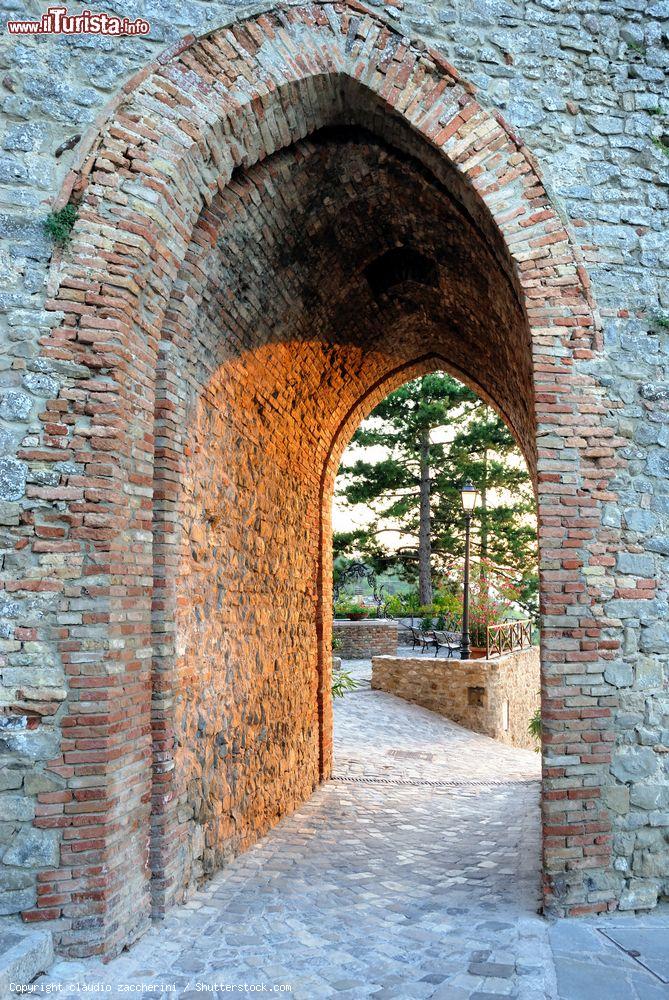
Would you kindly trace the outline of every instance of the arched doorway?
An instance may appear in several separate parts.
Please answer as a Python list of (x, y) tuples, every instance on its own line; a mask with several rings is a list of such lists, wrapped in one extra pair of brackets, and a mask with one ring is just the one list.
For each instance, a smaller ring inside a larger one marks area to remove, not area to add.
[[(592, 873), (609, 870), (606, 814), (595, 791), (608, 754), (581, 748), (583, 713), (600, 710), (575, 680), (582, 707), (565, 712), (563, 663), (589, 662), (600, 655), (596, 617), (584, 578), (583, 498), (591, 538), (599, 513), (591, 493), (611, 476), (592, 453), (600, 416), (584, 399), (593, 380), (578, 364), (599, 347), (586, 278), (528, 152), (439, 56), (413, 44), (358, 5), (308, 6), (269, 11), (189, 43), (140, 75), (96, 139), (73, 187), (80, 214), (53, 306), (66, 316), (44, 346), (47, 353), (87, 368), (75, 393), (65, 394), (90, 486), (81, 534), (84, 584), (105, 609), (92, 624), (67, 719), (72, 785), (88, 773), (89, 719), (80, 707), (105, 697), (114, 708), (98, 718), (100, 809), (92, 832), (73, 811), (60, 862), (77, 868), (84, 891), (73, 889), (66, 948), (115, 952), (146, 926), (151, 881), (157, 913), (306, 797), (330, 767), (328, 500), (342, 449), (360, 418), (397, 384), (422, 371), (444, 366), (472, 385), (506, 416), (536, 476), (543, 546), (544, 692), (549, 744), (558, 759), (546, 779), (559, 778), (570, 808), (551, 805), (546, 828), (546, 900), (564, 911), (589, 908)], [(582, 864), (559, 851), (568, 831), (580, 838)], [(563, 449), (564, 428), (577, 424), (588, 432)], [(608, 905), (600, 889), (592, 909)], [(94, 904), (90, 892), (105, 871)]]

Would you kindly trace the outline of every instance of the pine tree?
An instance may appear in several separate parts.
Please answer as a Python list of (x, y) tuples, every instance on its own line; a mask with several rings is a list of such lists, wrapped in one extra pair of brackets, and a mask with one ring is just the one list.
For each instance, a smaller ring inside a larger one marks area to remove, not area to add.
[[(533, 520), (534, 504), (529, 479), (514, 440), (502, 420), (469, 389), (447, 374), (437, 373), (411, 381), (389, 395), (360, 427), (351, 442), (364, 447), (380, 446), (388, 453), (379, 462), (362, 459), (342, 465), (339, 496), (351, 504), (366, 504), (374, 516), (368, 527), (335, 536), (335, 554), (359, 554), (380, 571), (397, 565), (408, 580), (417, 580), (421, 604), (431, 604), (434, 571), (445, 569), (465, 552), (460, 492), (461, 483), (470, 478), (479, 488), (480, 502), (474, 515), (472, 553), (482, 575), (490, 564), (507, 572), (520, 585), (521, 601), (531, 608), (536, 593), (536, 533)], [(398, 549), (391, 544), (393, 531), (409, 538), (409, 544)]]
[[(432, 602), (432, 468), (442, 469), (444, 446), (431, 440), (434, 430), (450, 422), (449, 417), (455, 410), (471, 410), (478, 400), (465, 386), (445, 374), (435, 373), (407, 383), (382, 401), (354, 435), (352, 443), (365, 447), (381, 446), (388, 451), (387, 457), (376, 462), (360, 459), (345, 468), (345, 484), (341, 494), (351, 504), (366, 503), (375, 514), (374, 522), (365, 532), (367, 544), (388, 551), (379, 538), (386, 533), (399, 530), (401, 534), (415, 539), (415, 545), (400, 551), (400, 562), (416, 564), (420, 599), (423, 605)], [(361, 532), (356, 532), (357, 540), (361, 540)]]
[[(470, 419), (460, 423), (445, 454), (442, 475), (436, 478), (434, 492), (436, 500), (433, 524), (435, 547), (443, 563), (464, 555), (464, 537), (459, 487), (459, 482), (469, 479), (479, 488), (479, 503), (473, 515), (473, 556), (478, 562), (479, 575), (482, 581), (490, 565), (513, 579), (519, 591), (519, 601), (529, 610), (534, 610), (538, 583), (535, 508), (534, 498), (528, 474), (515, 441), (505, 424), (490, 408), (482, 404)], [(457, 470), (458, 480), (454, 481), (453, 470)]]

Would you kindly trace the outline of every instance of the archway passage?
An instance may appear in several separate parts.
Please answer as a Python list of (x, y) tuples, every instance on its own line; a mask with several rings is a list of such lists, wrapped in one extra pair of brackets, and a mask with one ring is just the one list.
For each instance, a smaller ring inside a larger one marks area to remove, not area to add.
[(325, 584), (318, 526), (326, 500), (321, 482), (340, 422), (373, 388), (418, 366), (434, 366), (440, 356), (486, 385), (523, 431), (528, 450), (533, 449), (532, 379), (527, 325), (508, 273), (497, 264), (483, 237), (440, 185), (414, 163), (363, 133), (342, 129), (322, 131), (240, 173), (201, 216), (175, 287), (163, 329), (156, 403), (156, 629), (174, 628), (175, 644), (160, 660), (160, 698), (169, 691), (177, 706), (170, 721), (178, 741), (175, 796), (158, 812), (153, 871), (163, 882), (168, 901), (203, 870), (209, 874), (308, 794), (330, 768), (328, 700), (318, 683), (328, 684), (317, 629)]
[[(572, 535), (580, 551), (598, 514), (590, 491), (605, 487), (609, 473), (588, 450), (599, 435), (598, 405), (582, 401), (591, 379), (575, 369), (596, 347), (585, 278), (527, 152), (499, 120), (482, 109), (451, 67), (359, 7), (309, 5), (265, 13), (195, 41), (140, 76), (100, 134), (73, 188), (81, 204), (71, 255), (61, 267), (56, 307), (65, 317), (44, 346), (46, 355), (82, 365), (77, 389), (63, 391), (57, 407), (85, 472), (62, 485), (86, 493), (68, 529), (84, 560), (76, 606), (90, 616), (84, 657), (72, 655), (66, 627), (61, 656), (71, 665), (62, 771), (72, 789), (94, 788), (63, 810), (62, 870), (71, 875), (57, 908), (64, 921), (62, 947), (74, 954), (117, 951), (147, 925), (152, 887), (154, 912), (161, 912), (307, 796), (330, 767), (329, 640), (329, 507), (339, 456), (359, 420), (392, 388), (419, 373), (444, 367), (469, 383), (504, 414), (535, 474), (544, 524), (543, 602), (548, 621), (544, 704), (560, 789), (576, 793), (547, 819), (546, 872), (558, 875), (561, 908), (607, 906), (606, 892), (592, 879), (608, 870), (607, 817), (596, 796), (607, 753), (593, 752), (579, 720), (594, 702), (579, 688), (579, 710), (564, 713), (564, 659), (593, 661), (599, 633), (581, 570), (587, 558), (561, 548)], [(556, 447), (576, 421), (586, 434), (563, 453)], [(567, 865), (561, 850), (568, 828), (582, 838)], [(566, 624), (560, 615), (573, 604), (584, 604)], [(567, 779), (565, 755), (578, 766)]]

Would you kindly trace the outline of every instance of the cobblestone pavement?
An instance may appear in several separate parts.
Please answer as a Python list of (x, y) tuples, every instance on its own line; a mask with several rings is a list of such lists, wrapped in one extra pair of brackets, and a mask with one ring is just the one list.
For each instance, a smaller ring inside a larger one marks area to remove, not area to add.
[[(587, 983), (587, 1000), (654, 1000), (657, 981), (588, 924), (580, 929), (567, 920), (552, 928), (538, 915), (539, 885), (538, 756), (530, 752), (514, 750), (468, 732), (433, 713), (368, 688), (369, 663), (350, 664), (362, 686), (336, 705), (336, 778), (318, 790), (312, 799), (213, 879), (186, 905), (175, 909), (131, 950), (105, 966), (95, 961), (59, 963), (37, 986), (105, 983), (109, 996), (173, 986), (179, 997), (200, 997), (210, 990), (233, 992), (287, 985), (300, 1000), (324, 997), (473, 1000), (515, 997), (521, 1000), (580, 1000)], [(589, 934), (597, 936), (596, 977), (589, 961)], [(613, 978), (617, 992), (599, 989), (600, 973)], [(553, 932), (561, 986), (559, 994), (549, 935)], [(639, 991), (640, 976), (651, 992)]]

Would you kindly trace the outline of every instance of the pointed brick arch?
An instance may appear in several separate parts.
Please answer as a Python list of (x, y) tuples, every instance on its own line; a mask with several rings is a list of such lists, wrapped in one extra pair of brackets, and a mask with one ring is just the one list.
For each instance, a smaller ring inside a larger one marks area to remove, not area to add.
[[(170, 325), (197, 311), (208, 265), (197, 249), (216, 246), (218, 224), (210, 216), (224, 193), (231, 206), (248, 171), (322, 129), (362, 127), (421, 166), (487, 247), (523, 318), (528, 339), (521, 358), (533, 378), (535, 399), (517, 399), (510, 420), (536, 465), (542, 529), (546, 745), (581, 762), (579, 727), (565, 709), (561, 663), (607, 657), (594, 610), (598, 594), (581, 573), (597, 526), (597, 496), (606, 492), (611, 471), (598, 462), (596, 447), (604, 406), (584, 398), (593, 381), (579, 367), (599, 346), (586, 275), (538, 174), (532, 156), (499, 117), (481, 107), (468, 84), (436, 53), (411, 41), (358, 4), (318, 4), (273, 9), (184, 43), (127, 83), (105, 123), (99, 123), (80, 169), (69, 177), (60, 201), (74, 197), (80, 208), (71, 248), (52, 270), (57, 292), (48, 306), (63, 316), (43, 344), (44, 356), (69, 365), (59, 398), (46, 406), (54, 418), (45, 427), (40, 461), (57, 463), (74, 453), (77, 471), (63, 470), (60, 488), (49, 497), (75, 554), (69, 594), (83, 620), (71, 633), (65, 616), (55, 640), (70, 678), (59, 769), (70, 792), (61, 812), (46, 810), (63, 832), (60, 871), (41, 875), (44, 897), (59, 900), (31, 915), (62, 917), (61, 948), (73, 955), (116, 952), (143, 931), (148, 922), (150, 866), (161, 885), (163, 908), (184, 890), (175, 873), (188, 869), (184, 833), (169, 852), (172, 819), (187, 801), (173, 798), (174, 732), (169, 717), (181, 693), (153, 674), (154, 758), (151, 772), (151, 659), (164, 655), (154, 623), (166, 623), (163, 591), (153, 583), (167, 572), (152, 538), (156, 510), (163, 511), (163, 535), (170, 535), (170, 495), (159, 490), (181, 471), (172, 436), (182, 414), (173, 399), (180, 368), (171, 365)], [(553, 904), (557, 874), (561, 909), (590, 906), (582, 870), (608, 871), (607, 817), (596, 793), (608, 755), (593, 751), (590, 790), (578, 774), (562, 786), (570, 798), (568, 813), (551, 804), (546, 838), (547, 900)], [(332, 457), (376, 388), (392, 389), (393, 368), (369, 364), (341, 414), (333, 412), (334, 437), (323, 434), (314, 447), (317, 484), (332, 476)], [(568, 829), (582, 834), (587, 857), (566, 864), (558, 853)], [(577, 422), (584, 430), (582, 441), (561, 452), (557, 443)], [(160, 859), (149, 862), (150, 799), (153, 792), (153, 843), (161, 842)], [(481, 388), (503, 409), (504, 386), (481, 381)], [(205, 841), (202, 856), (217, 864), (226, 853)], [(281, 814), (267, 802), (256, 833)], [(582, 603), (573, 626), (563, 623), (564, 607)], [(322, 616), (318, 636), (320, 663), (328, 658)], [(320, 718), (321, 750), (327, 760), (327, 723)], [(287, 475), (304, 466), (286, 452)], [(560, 548), (566, 539), (579, 553), (567, 560)], [(154, 496), (156, 456), (160, 456), (161, 486)], [(264, 411), (253, 427), (261, 449)], [(307, 787), (293, 788), (291, 805), (307, 792)], [(327, 677), (320, 671), (321, 711)], [(236, 843), (243, 848), (253, 837), (243, 832)], [(565, 777), (564, 763), (555, 765), (554, 778)], [(587, 693), (576, 721), (589, 710)], [(508, 360), (498, 366), (508, 383)], [(320, 542), (314, 521), (313, 552)], [(205, 392), (216, 392), (213, 374)]]

